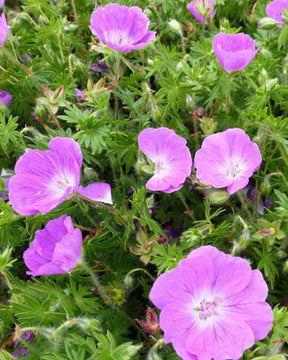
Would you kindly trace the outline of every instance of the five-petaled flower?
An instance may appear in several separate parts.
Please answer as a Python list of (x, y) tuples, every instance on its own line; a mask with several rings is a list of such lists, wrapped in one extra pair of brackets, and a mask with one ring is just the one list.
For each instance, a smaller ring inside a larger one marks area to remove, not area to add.
[(266, 5), (266, 15), (275, 20), (279, 23), (278, 27), (283, 27), (283, 26), (285, 22), (283, 16), (283, 10), (288, 10), (288, 0), (275, 0)]
[(148, 128), (140, 132), (138, 139), (138, 143), (141, 150), (154, 164), (154, 174), (146, 184), (146, 188), (153, 191), (161, 191), (166, 193), (170, 193), (181, 189), (185, 180), (191, 173), (192, 161), (190, 152), (186, 144), (186, 140), (182, 137), (176, 134), (173, 130), (163, 127), (156, 129)]
[(28, 249), (24, 253), (23, 257), (26, 265), (29, 269), (28, 274), (33, 276), (46, 275), (56, 275), (71, 272), (74, 267), (81, 262), (82, 242), (82, 236), (81, 231), (73, 226), (71, 217), (63, 214), (60, 218), (51, 220), (47, 224), (44, 229), (36, 231), (35, 238)]
[(92, 13), (90, 29), (95, 36), (109, 47), (118, 51), (129, 52), (133, 50), (138, 50), (149, 44), (155, 40), (155, 31), (148, 31), (148, 26), (150, 22), (148, 18), (139, 7), (135, 6), (130, 7), (124, 6), (115, 3), (113, 4), (108, 4), (104, 7), (100, 6)]
[(206, 24), (208, 18), (212, 18), (214, 14), (214, 0), (195, 0), (190, 2), (187, 6), (187, 8), (190, 12), (195, 18), (198, 22), (203, 23), (205, 18), (205, 22)]
[(248, 184), (249, 180), (253, 173), (259, 169), (262, 160), (260, 151), (258, 145), (250, 140), (249, 136), (241, 129), (240, 128), (229, 129), (223, 132), (213, 134), (205, 138), (200, 149), (196, 152), (195, 157), (194, 164), (197, 169), (196, 176), (203, 184), (212, 186), (216, 188), (220, 188), (227, 187), (227, 191), (232, 194), (243, 188)]
[(203, 246), (191, 252), (187, 259), (180, 261), (177, 267), (167, 273), (160, 275), (152, 287), (149, 298), (161, 310), (160, 319), (160, 326), (164, 333), (164, 339), (166, 343), (172, 342), (176, 352), (183, 360), (238, 359), (243, 355), (244, 350), (250, 348), (256, 340), (264, 339), (270, 330), (273, 319), (272, 309), (265, 300), (269, 291), (260, 271), (251, 269), (246, 260), (226, 254), (211, 246)]
[(80, 180), (80, 174), (83, 158), (79, 144), (71, 138), (56, 137), (49, 142), (49, 151), (29, 150), (19, 158), (15, 166), (15, 175), (10, 179), (9, 186), (9, 201), (14, 210), (23, 215), (33, 215), (39, 212), (45, 214), (53, 209), (67, 199), (78, 193), (94, 201), (104, 202), (112, 205), (111, 189), (109, 184), (101, 183), (95, 183), (91, 184), (86, 187), (79, 186)]
[(247, 67), (256, 55), (259, 49), (255, 49), (255, 41), (248, 35), (243, 33), (233, 34), (220, 33), (215, 35), (212, 43), (215, 54), (220, 64), (228, 74), (229, 73), (242, 70)]

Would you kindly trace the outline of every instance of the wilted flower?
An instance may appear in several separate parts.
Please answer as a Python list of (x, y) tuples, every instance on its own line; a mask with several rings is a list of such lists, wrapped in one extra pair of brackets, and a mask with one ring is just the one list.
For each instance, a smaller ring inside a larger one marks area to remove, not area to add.
[(84, 93), (80, 90), (78, 88), (74, 88), (73, 90), (76, 96), (80, 99), (82, 99), (84, 97)]
[(196, 1), (191, 1), (187, 6), (187, 8), (195, 18), (198, 22), (203, 23), (205, 17), (205, 22), (206, 24), (208, 18), (212, 18), (214, 14), (214, 0), (194, 0)]
[[(9, 92), (2, 90), (0, 90), (0, 107), (1, 105), (1, 104), (7, 107), (9, 107), (10, 104), (12, 100), (12, 96)], [(0, 30), (1, 32), (1, 28)]]
[(97, 64), (91, 64), (90, 70), (91, 69), (93, 71), (97, 72), (101, 72), (105, 71), (106, 72), (110, 72), (110, 69), (106, 63), (102, 61), (98, 61)]
[(149, 333), (157, 332), (160, 328), (157, 314), (155, 312), (152, 308), (148, 307), (146, 314), (146, 321), (136, 319), (136, 321), (144, 330), (145, 331)]
[(140, 49), (155, 40), (155, 31), (148, 31), (148, 26), (150, 22), (147, 16), (143, 13), (142, 9), (136, 6), (128, 7), (114, 3), (112, 4), (108, 4), (104, 7), (100, 6), (92, 13), (91, 20), (91, 24), (90, 28), (92, 32), (99, 40), (103, 42), (109, 47), (118, 51), (128, 52)]
[(80, 179), (80, 173), (83, 159), (80, 147), (77, 142), (70, 138), (66, 138), (56, 137), (49, 142), (49, 151), (29, 150), (19, 158), (15, 166), (15, 175), (10, 179), (9, 186), (9, 201), (14, 210), (23, 215), (32, 215), (38, 213), (46, 214), (67, 199), (73, 196), (77, 192), (94, 201), (105, 202), (112, 197), (107, 192), (112, 192), (108, 184), (103, 190), (103, 183), (98, 183), (90, 184), (87, 188), (79, 187)]
[(220, 64), (226, 72), (230, 73), (242, 70), (247, 67), (256, 55), (259, 49), (255, 49), (255, 42), (249, 35), (242, 33), (234, 34), (218, 33), (214, 38), (212, 43), (215, 54)]
[(283, 27), (283, 26), (285, 22), (283, 18), (283, 9), (288, 10), (288, 0), (275, 0), (266, 5), (266, 12), (267, 16), (275, 20), (279, 23), (278, 27)]
[(5, 42), (8, 36), (8, 32), (9, 32), (8, 26), (5, 14), (4, 12), (0, 17), (0, 46), (2, 46)]
[(186, 140), (182, 137), (176, 134), (173, 130), (163, 127), (157, 129), (149, 128), (142, 130), (138, 137), (138, 143), (141, 150), (154, 164), (154, 174), (146, 184), (147, 189), (154, 191), (162, 191), (166, 193), (170, 193), (178, 190), (182, 187), (185, 180), (191, 173), (192, 161), (190, 152), (186, 144)]
[(258, 145), (250, 140), (249, 136), (241, 129), (235, 128), (218, 133), (213, 134), (204, 139), (201, 148), (195, 153), (195, 166), (197, 169), (196, 177), (205, 185), (210, 185), (216, 188), (220, 188), (227, 187), (227, 191), (232, 194), (245, 187), (248, 183), (249, 179), (260, 166), (262, 160), (260, 151)]
[(253, 346), (255, 340), (260, 340), (266, 337), (271, 327), (273, 319), (272, 309), (265, 301), (268, 291), (267, 286), (260, 271), (251, 269), (246, 260), (226, 254), (211, 246), (203, 246), (191, 252), (187, 259), (180, 261), (177, 267), (167, 273), (160, 275), (152, 287), (150, 294), (150, 300), (161, 310), (160, 319), (160, 326), (164, 333), (164, 339), (166, 343), (172, 342), (176, 352), (184, 360), (209, 360), (213, 358), (218, 360), (239, 359), (245, 350)]
[(35, 238), (29, 248), (25, 251), (23, 256), (25, 264), (29, 269), (28, 274), (33, 276), (46, 275), (54, 275), (68, 273), (78, 264), (81, 263), (82, 235), (80, 230), (73, 227), (71, 216), (63, 215), (60, 218), (51, 220), (47, 224), (44, 229), (36, 231)]

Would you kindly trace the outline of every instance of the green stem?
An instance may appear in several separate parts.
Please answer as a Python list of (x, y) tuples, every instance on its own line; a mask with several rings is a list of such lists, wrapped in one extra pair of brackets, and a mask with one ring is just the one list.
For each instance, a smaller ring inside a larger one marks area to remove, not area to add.
[(80, 193), (77, 192), (76, 195), (77, 195), (82, 199), (94, 205), (95, 206), (100, 207), (114, 214), (116, 213), (116, 210), (114, 206), (109, 206), (105, 204), (100, 202), (94, 201), (86, 197)]
[[(120, 69), (121, 55), (119, 51), (117, 51), (116, 56), (115, 77), (114, 81), (117, 86), (120, 76)], [(119, 109), (118, 98), (116, 93), (116, 91), (114, 95), (115, 103), (115, 119), (118, 119), (119, 115)]]
[(80, 200), (76, 195), (74, 198), (79, 206), (84, 215), (85, 215), (90, 222), (93, 226), (94, 228), (98, 228), (98, 226), (93, 219), (88, 213), (85, 208), (81, 202), (81, 198)]
[(203, 19), (202, 28), (201, 33), (201, 37), (204, 37), (205, 33), (206, 20), (206, 16), (204, 16)]
[(149, 276), (152, 281), (155, 282), (155, 278), (146, 270), (142, 268), (137, 268), (135, 269), (134, 269), (129, 272), (128, 272), (126, 276), (128, 276), (135, 272), (139, 272), (139, 271), (143, 272), (148, 276)]
[(73, 224), (73, 226), (82, 230), (87, 231), (91, 233), (93, 233), (97, 232), (97, 229), (94, 229), (88, 228), (84, 226), (77, 224)]
[[(12, 282), (10, 281), (9, 277), (9, 273), (4, 270), (2, 270), (1, 273), (3, 277), (4, 281), (4, 282), (8, 288), (10, 292), (13, 288)], [(17, 295), (12, 292), (12, 299), (16, 304), (18, 301), (18, 300), (16, 296)]]
[(77, 11), (75, 3), (75, 0), (71, 0), (73, 10), (74, 18), (75, 22), (77, 26), (78, 32), (79, 38), (81, 34), (81, 30), (79, 26), (78, 17)]
[(232, 256), (235, 256), (237, 251), (238, 247), (236, 244), (236, 242), (234, 242), (233, 247), (231, 253)]
[(64, 64), (65, 61), (63, 51), (61, 42), (60, 35), (61, 34), (57, 33), (57, 37), (60, 53), (61, 59)]
[(230, 128), (229, 127), (229, 111), (230, 101), (231, 85), (231, 77), (229, 73), (227, 75), (227, 88), (226, 105), (226, 120), (225, 118), (226, 129)]
[(251, 213), (248, 208), (247, 204), (244, 199), (242, 195), (241, 191), (238, 191), (237, 193), (242, 206), (245, 210), (246, 211), (249, 218), (252, 219), (253, 219), (253, 217)]
[(90, 276), (93, 283), (99, 292), (100, 295), (104, 302), (105, 303), (107, 303), (108, 297), (108, 296), (105, 291), (99, 280), (97, 275), (96, 274), (87, 264), (83, 263), (83, 268), (86, 272)]
[(190, 218), (194, 221), (195, 221), (195, 218), (194, 218), (192, 210), (190, 209), (184, 197), (180, 191), (177, 191), (177, 195), (184, 206), (186, 210), (186, 212)]

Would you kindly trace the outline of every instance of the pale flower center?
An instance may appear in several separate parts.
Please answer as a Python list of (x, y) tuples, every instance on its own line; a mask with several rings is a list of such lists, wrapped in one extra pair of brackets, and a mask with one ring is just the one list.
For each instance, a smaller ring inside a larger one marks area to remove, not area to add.
[(204, 320), (217, 314), (216, 310), (217, 310), (218, 305), (216, 301), (213, 301), (211, 302), (203, 300), (200, 304), (200, 308), (199, 315), (200, 320)]
[(225, 164), (223, 169), (226, 176), (230, 177), (234, 179), (238, 177), (238, 176), (242, 174), (246, 167), (244, 162), (242, 159), (236, 158), (230, 158)]
[(164, 158), (160, 158), (156, 160), (154, 166), (154, 175), (158, 175), (160, 174), (164, 175), (165, 173), (169, 172), (170, 166), (169, 167), (169, 162)]
[(108, 36), (111, 42), (118, 45), (126, 45), (129, 41), (129, 37), (127, 33), (128, 32), (116, 30), (111, 30)]
[(58, 193), (60, 196), (60, 194), (64, 194), (68, 188), (76, 186), (75, 185), (74, 177), (72, 175), (68, 174), (59, 174), (57, 177), (53, 178), (50, 184), (50, 189), (54, 192)]

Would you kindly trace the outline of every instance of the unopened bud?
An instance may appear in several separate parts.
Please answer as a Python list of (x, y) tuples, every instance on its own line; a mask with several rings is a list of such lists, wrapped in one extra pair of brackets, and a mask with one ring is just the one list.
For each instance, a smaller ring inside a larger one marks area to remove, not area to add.
[(207, 198), (211, 204), (219, 205), (223, 204), (230, 199), (230, 195), (227, 191), (223, 190), (219, 190), (221, 191), (213, 191), (208, 193)]
[(278, 22), (272, 18), (268, 17), (266, 17), (262, 18), (259, 22), (258, 25), (265, 30), (269, 30), (275, 28), (278, 24)]
[(173, 19), (171, 19), (168, 23), (169, 26), (172, 31), (179, 34), (182, 34), (182, 26), (177, 20)]

